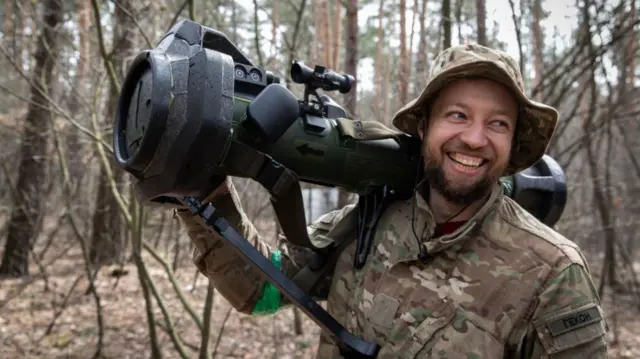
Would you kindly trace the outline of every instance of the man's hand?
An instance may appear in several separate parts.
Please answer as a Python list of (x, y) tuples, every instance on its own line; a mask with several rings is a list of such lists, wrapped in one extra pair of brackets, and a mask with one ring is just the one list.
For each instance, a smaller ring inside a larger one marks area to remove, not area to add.
[(216, 178), (212, 183), (219, 183), (218, 185), (214, 185), (213, 189), (203, 200), (203, 202), (210, 202), (219, 197), (223, 195), (227, 195), (230, 190), (230, 185), (231, 177), (227, 176), (221, 176), (220, 178)]

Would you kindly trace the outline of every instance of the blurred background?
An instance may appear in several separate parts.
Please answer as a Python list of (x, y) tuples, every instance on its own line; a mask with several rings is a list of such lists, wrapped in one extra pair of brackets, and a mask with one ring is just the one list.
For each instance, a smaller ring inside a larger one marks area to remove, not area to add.
[[(587, 256), (608, 320), (611, 358), (640, 358), (640, 325), (635, 319), (640, 310), (639, 254), (640, 210), (640, 70), (638, 0), (388, 0), (384, 1), (332, 0), (1, 0), (2, 30), (0, 45), (0, 278), (0, 353), (2, 358), (227, 358), (313, 358), (320, 329), (296, 309), (288, 309), (268, 318), (252, 318), (236, 313), (193, 266), (189, 240), (168, 209), (146, 207), (141, 211), (132, 195), (129, 176), (113, 166), (111, 144), (115, 105), (128, 64), (139, 51), (153, 47), (176, 21), (189, 18), (225, 33), (252, 61), (280, 76), (294, 93), (300, 97), (303, 87), (289, 81), (289, 64), (295, 59), (355, 75), (357, 81), (350, 94), (329, 94), (358, 118), (389, 124), (393, 113), (421, 91), (435, 55), (446, 47), (463, 43), (477, 43), (505, 50), (519, 60), (529, 95), (560, 110), (560, 123), (548, 152), (564, 169), (569, 190), (568, 203), (556, 229), (582, 247)], [(253, 181), (234, 179), (247, 214), (271, 245), (278, 230), (267, 192)], [(302, 184), (308, 221), (356, 199), (336, 190)]]

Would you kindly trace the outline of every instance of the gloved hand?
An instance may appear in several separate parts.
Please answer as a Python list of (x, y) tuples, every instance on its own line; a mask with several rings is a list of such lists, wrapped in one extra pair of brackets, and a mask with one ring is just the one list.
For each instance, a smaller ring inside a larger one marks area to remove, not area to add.
[(201, 202), (207, 203), (205, 202), (213, 202), (217, 197), (228, 194), (230, 190), (230, 185), (231, 177), (227, 176), (220, 176), (214, 178), (211, 182), (212, 184), (211, 189)]
[[(211, 202), (216, 198), (229, 192), (229, 186), (231, 178), (228, 176), (217, 176), (211, 179), (209, 189), (203, 191), (203, 196), (202, 203)], [(162, 196), (154, 199), (150, 202), (154, 205), (179, 210), (188, 210), (185, 206), (175, 198), (170, 196)]]

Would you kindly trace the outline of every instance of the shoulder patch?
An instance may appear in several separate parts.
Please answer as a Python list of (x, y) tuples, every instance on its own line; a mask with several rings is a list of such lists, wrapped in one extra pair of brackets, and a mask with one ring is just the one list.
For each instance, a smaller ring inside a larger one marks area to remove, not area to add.
[(600, 306), (595, 303), (590, 303), (579, 307), (563, 311), (559, 313), (537, 320), (534, 324), (542, 345), (545, 349), (546, 353), (550, 355), (556, 353), (565, 351), (598, 340), (602, 341), (606, 332), (606, 327)]
[(602, 320), (602, 317), (600, 312), (595, 304), (592, 304), (585, 308), (579, 308), (576, 310), (561, 315), (552, 319), (547, 323), (547, 327), (553, 337), (555, 337), (566, 332), (577, 329)]

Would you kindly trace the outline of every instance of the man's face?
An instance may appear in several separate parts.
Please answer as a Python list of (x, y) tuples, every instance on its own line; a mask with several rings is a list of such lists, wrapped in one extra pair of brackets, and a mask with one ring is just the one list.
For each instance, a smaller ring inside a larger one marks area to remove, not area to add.
[(431, 113), (428, 119), (425, 139), (425, 124), (420, 126), (419, 133), (423, 143), (423, 155), (425, 159), (425, 174), (430, 186), (444, 196), (448, 201), (459, 204), (468, 204), (483, 197), (500, 178), (508, 165), (518, 111), (517, 101), (506, 88), (495, 82), (483, 79), (460, 79), (444, 88), (431, 106)]

